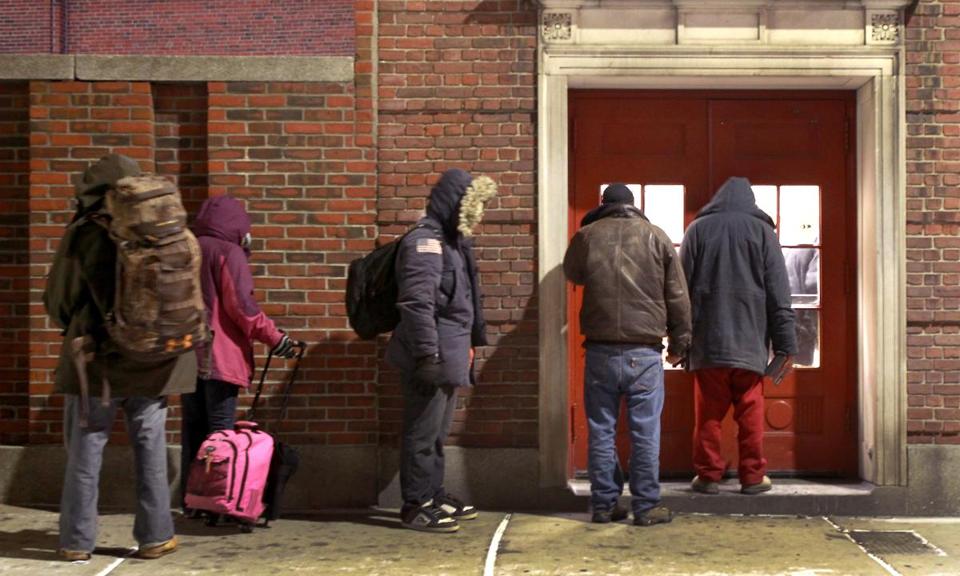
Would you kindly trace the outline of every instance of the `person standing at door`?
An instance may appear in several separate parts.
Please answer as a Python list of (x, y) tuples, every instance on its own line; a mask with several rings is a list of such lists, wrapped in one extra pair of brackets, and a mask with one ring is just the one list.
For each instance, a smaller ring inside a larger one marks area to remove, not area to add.
[(627, 518), (627, 511), (617, 503), (623, 489), (615, 445), (616, 426), (622, 397), (627, 399), (631, 444), (629, 480), (634, 524), (642, 526), (671, 522), (673, 513), (660, 503), (659, 467), (660, 419), (664, 400), (663, 337), (668, 336), (667, 361), (676, 364), (686, 356), (691, 338), (690, 309), (686, 284), (678, 255), (665, 232), (650, 223), (634, 205), (633, 193), (623, 184), (616, 183), (604, 189), (601, 205), (586, 215), (566, 252), (562, 268), (569, 281), (584, 287), (580, 321), (585, 340), (586, 355), (584, 397), (589, 429), (588, 450), (588, 469), (591, 485), (592, 522), (607, 523)]
[(693, 371), (695, 384), (695, 421), (693, 463), (697, 474), (691, 483), (694, 491), (717, 495), (725, 466), (721, 453), (721, 423), (732, 403), (738, 428), (739, 463), (738, 472), (742, 494), (759, 494), (770, 490), (773, 484), (766, 474), (766, 461), (763, 455), (764, 412), (763, 383), (771, 342), (774, 354), (783, 356), (785, 366), (790, 367), (797, 350), (794, 312), (791, 307), (790, 286), (782, 252), (772, 219), (757, 206), (750, 182), (744, 178), (735, 177), (727, 180), (686, 231), (680, 253), (691, 297), (693, 316), (693, 339), (686, 369)]
[(451, 169), (444, 172), (431, 190), (425, 216), (400, 240), (395, 265), (398, 289), (397, 304), (400, 320), (393, 332), (386, 351), (386, 361), (400, 371), (403, 402), (400, 484), (403, 503), (400, 516), (404, 527), (427, 532), (447, 533), (459, 530), (459, 521), (474, 519), (479, 515), (476, 508), (459, 500), (444, 488), (444, 444), (451, 427), (459, 389), (473, 384), (474, 347), (486, 345), (485, 324), (482, 314), (479, 279), (470, 236), (482, 217), (484, 203), (496, 193), (496, 185), (487, 177), (472, 178), (470, 174), (460, 169)]

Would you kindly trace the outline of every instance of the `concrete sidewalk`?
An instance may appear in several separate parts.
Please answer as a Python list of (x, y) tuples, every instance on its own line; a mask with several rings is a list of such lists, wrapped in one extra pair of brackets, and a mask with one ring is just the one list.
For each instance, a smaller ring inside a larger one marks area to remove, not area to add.
[[(421, 575), (591, 575), (612, 574), (807, 575), (960, 574), (960, 519), (874, 519), (831, 517), (679, 515), (672, 524), (639, 529), (631, 524), (593, 525), (586, 514), (511, 513), (485, 512), (452, 535), (429, 535), (402, 529), (393, 511), (369, 510), (281, 520), (269, 528), (242, 535), (234, 526), (208, 528), (202, 521), (177, 519), (177, 532), (182, 545), (176, 553), (154, 562), (125, 558), (131, 544), (132, 515), (112, 514), (101, 516), (100, 546), (91, 562), (72, 564), (56, 560), (57, 515), (53, 512), (0, 505), (0, 574), (102, 576), (119, 576), (181, 574), (253, 575), (280, 574)], [(886, 550), (870, 556), (854, 540), (885, 540)], [(496, 531), (505, 524), (498, 547), (490, 546)]]

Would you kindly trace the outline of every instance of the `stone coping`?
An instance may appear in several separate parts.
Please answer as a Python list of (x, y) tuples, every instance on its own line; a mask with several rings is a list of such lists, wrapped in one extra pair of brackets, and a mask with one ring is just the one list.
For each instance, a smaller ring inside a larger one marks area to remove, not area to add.
[(45, 79), (49, 80), (128, 81), (302, 81), (351, 82), (354, 77), (354, 58), (334, 56), (156, 56), (100, 55), (22, 54), (0, 54), (0, 79), (17, 80)]

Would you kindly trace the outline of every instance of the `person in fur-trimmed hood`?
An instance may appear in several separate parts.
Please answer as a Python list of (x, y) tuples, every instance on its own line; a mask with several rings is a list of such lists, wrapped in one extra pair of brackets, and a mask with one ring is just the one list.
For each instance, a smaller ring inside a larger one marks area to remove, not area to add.
[(482, 218), (484, 204), (496, 193), (496, 184), (487, 177), (474, 178), (462, 169), (451, 169), (444, 172), (431, 191), (425, 217), (401, 240), (396, 261), (396, 276), (399, 288), (397, 304), (401, 319), (393, 333), (386, 352), (386, 360), (400, 371), (404, 403), (400, 477), (403, 502), (401, 518), (405, 527), (430, 532), (455, 532), (459, 527), (458, 521), (476, 518), (478, 513), (474, 507), (460, 501), (444, 489), (444, 443), (451, 425), (458, 388), (472, 385), (474, 349), (487, 344), (477, 269), (470, 237)]

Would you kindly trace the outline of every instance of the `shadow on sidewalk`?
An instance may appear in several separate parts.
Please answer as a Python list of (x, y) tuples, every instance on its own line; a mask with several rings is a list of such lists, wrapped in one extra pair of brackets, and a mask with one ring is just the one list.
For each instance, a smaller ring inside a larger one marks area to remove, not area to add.
[[(56, 553), (59, 546), (58, 533), (45, 530), (31, 529), (23, 529), (15, 532), (0, 531), (0, 558), (46, 561), (56, 561), (60, 559)], [(94, 550), (94, 554), (99, 556), (126, 557), (131, 553), (130, 548), (116, 547), (99, 547)]]
[[(300, 521), (320, 524), (327, 523), (346, 523), (371, 526), (392, 529), (404, 529), (396, 511), (374, 509), (321, 513), (293, 513), (285, 514), (278, 520), (273, 521), (265, 527), (262, 520), (254, 529), (254, 533), (263, 530), (269, 530), (273, 525), (290, 521)], [(218, 537), (241, 532), (237, 523), (229, 520), (221, 521), (215, 526), (208, 526), (203, 518), (189, 519), (178, 516), (175, 520), (176, 534), (203, 537)]]

